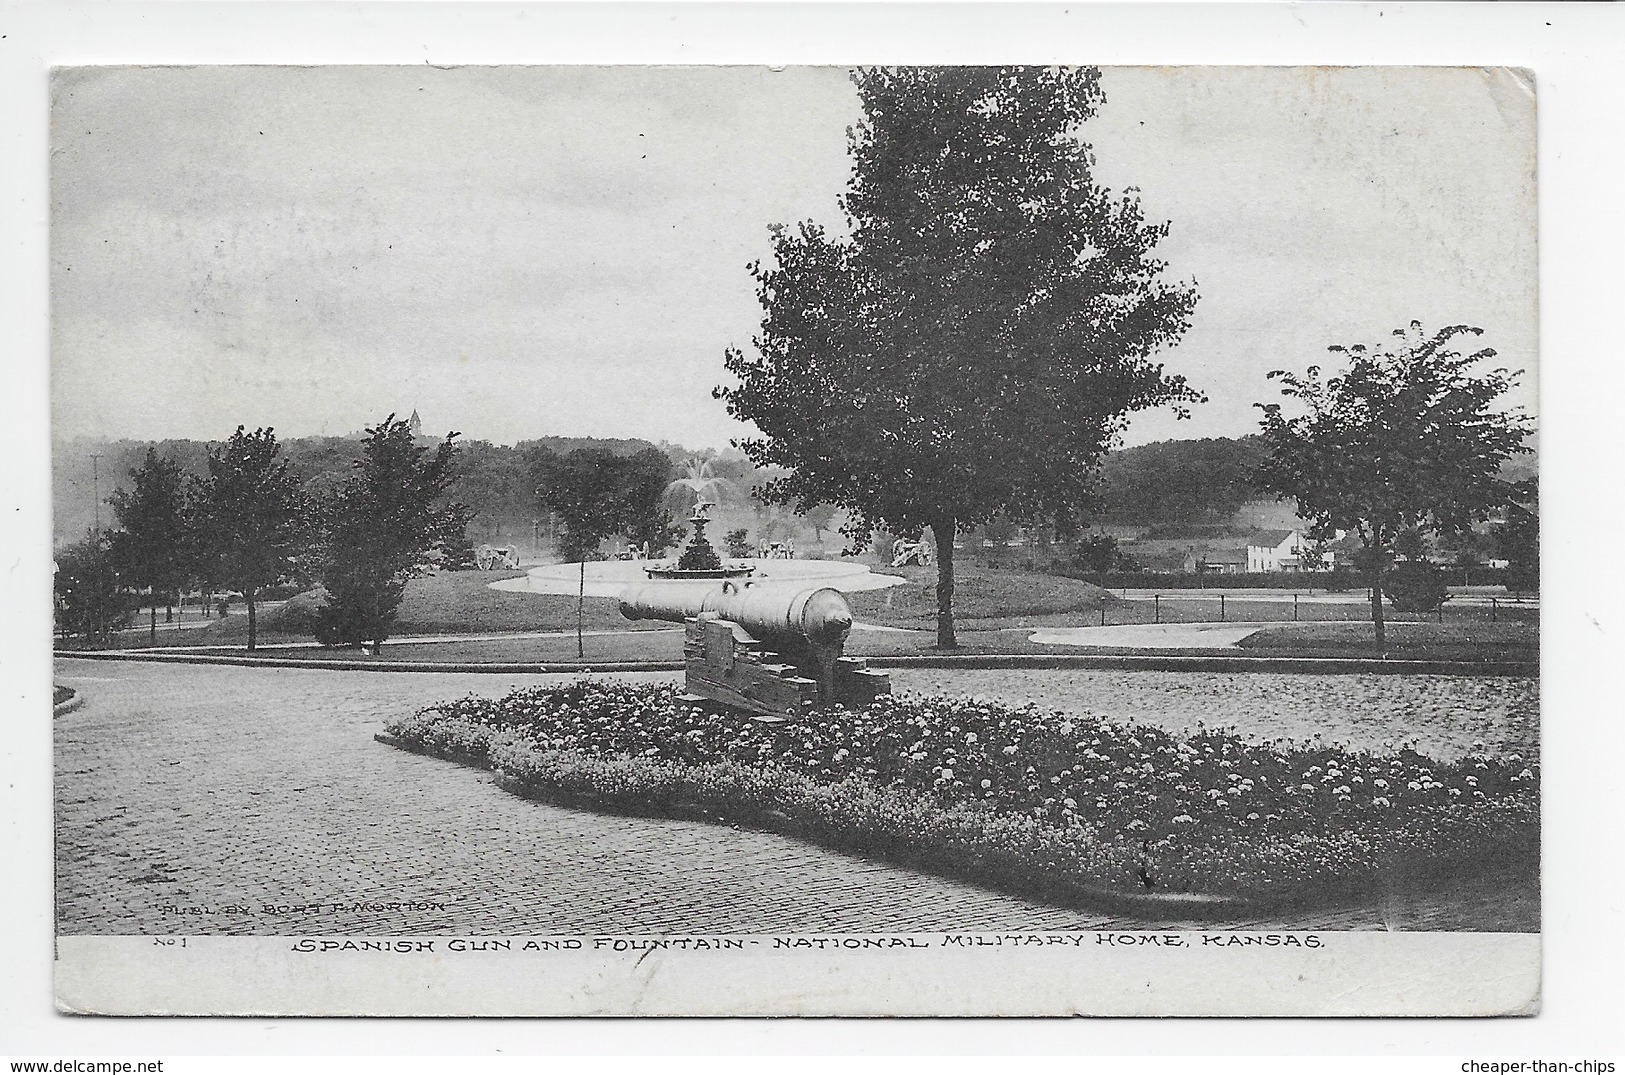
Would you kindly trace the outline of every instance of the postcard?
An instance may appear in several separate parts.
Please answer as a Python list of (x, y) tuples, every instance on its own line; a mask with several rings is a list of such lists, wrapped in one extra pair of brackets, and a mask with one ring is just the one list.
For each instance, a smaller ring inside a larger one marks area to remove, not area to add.
[(1075, 66), (65, 66), (52, 73), (50, 163), (56, 1005), (83, 1014), (506, 1016), (1526, 1015), (1541, 1005), (1540, 745), (1535, 73), (1510, 67)]

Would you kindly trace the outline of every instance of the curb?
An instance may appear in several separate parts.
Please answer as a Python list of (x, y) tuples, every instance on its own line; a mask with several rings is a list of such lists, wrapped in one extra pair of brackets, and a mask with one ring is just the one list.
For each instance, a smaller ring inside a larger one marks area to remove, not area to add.
[(81, 692), (68, 688), (72, 694), (61, 702), (53, 704), (53, 718), (62, 716), (73, 711), (83, 705), (85, 700), (84, 696)]
[(1095, 911), (1197, 921), (1264, 910), (1278, 904), (1266, 900), (1226, 894), (1136, 892), (1077, 881), (1032, 877), (1016, 880), (1001, 876), (999, 871), (979, 869), (977, 862), (957, 862), (931, 855), (877, 855), (812, 836), (789, 823), (777, 823), (771, 811), (754, 810), (732, 816), (721, 815), (711, 808), (669, 811), (643, 810), (634, 805), (608, 804), (587, 796), (563, 794), (517, 780), (479, 760), (444, 751), (384, 732), (372, 737), (382, 745), (492, 773), (496, 786), (510, 794), (555, 806), (604, 814), (692, 821), (712, 825), (734, 825), (772, 834), (838, 854), (858, 856), (864, 860), (974, 884), (982, 888), (1018, 898), (1038, 898)]
[(871, 668), (1009, 669), (1053, 670), (1068, 669), (1110, 669), (1156, 671), (1212, 672), (1265, 672), (1335, 674), (1353, 673), (1518, 676), (1539, 676), (1539, 665), (1535, 662), (1505, 661), (1468, 661), (1219, 655), (1041, 654), (937, 654), (916, 656), (880, 656), (864, 658)]
[[(1276, 656), (1013, 654), (939, 654), (912, 656), (865, 656), (870, 668), (995, 670), (1002, 669), (1055, 670), (1077, 669), (1200, 672), (1233, 672), (1538, 677), (1540, 668), (1537, 662), (1409, 660), (1370, 658), (1280, 657)], [(584, 674), (618, 672), (683, 672), (685, 663), (677, 660), (531, 663), (480, 663), (408, 661), (392, 662), (120, 651), (57, 651), (53, 658), (375, 672), (435, 672), (551, 674)]]
[(475, 663), (409, 661), (383, 662), (340, 659), (334, 660), (201, 654), (166, 654), (149, 652), (109, 651), (53, 651), (53, 658), (181, 664), (193, 664), (379, 672), (458, 672), (481, 673), (586, 674), (601, 672), (683, 671), (683, 661), (623, 661), (567, 663)]

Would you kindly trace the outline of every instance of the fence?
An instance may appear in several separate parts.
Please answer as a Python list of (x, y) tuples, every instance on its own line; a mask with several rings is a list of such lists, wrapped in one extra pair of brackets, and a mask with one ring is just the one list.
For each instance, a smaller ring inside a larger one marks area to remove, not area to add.
[[(1370, 621), (1370, 602), (1358, 595), (1249, 594), (1176, 591), (1170, 593), (1152, 592), (1120, 597), (1101, 603), (1099, 625), (1195, 622), (1310, 622)], [(1432, 613), (1398, 612), (1385, 602), (1383, 618), (1389, 622), (1486, 623), (1532, 623), (1538, 620), (1539, 601), (1532, 598), (1476, 595), (1450, 600)]]
[[(1117, 590), (1121, 588), (1175, 590), (1295, 589), (1320, 592), (1359, 592), (1365, 588), (1362, 578), (1356, 572), (1230, 572), (1208, 571), (1200, 573), (1168, 572), (1108, 572), (1103, 574), (1066, 563), (1044, 564), (1035, 560), (1023, 565), (1031, 570), (1040, 570)], [(1518, 579), (1515, 573), (1502, 568), (1443, 566), (1438, 568), (1448, 585), (1467, 587), (1513, 586)]]

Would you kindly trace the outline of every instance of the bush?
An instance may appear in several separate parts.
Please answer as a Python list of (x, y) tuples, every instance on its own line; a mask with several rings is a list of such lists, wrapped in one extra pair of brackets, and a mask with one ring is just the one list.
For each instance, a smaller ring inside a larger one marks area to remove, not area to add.
[(370, 643), (375, 653), (392, 631), (404, 593), (404, 584), (387, 577), (381, 578), (368, 571), (342, 572), (329, 572), (326, 602), (315, 609), (313, 630), (316, 640), (325, 646), (343, 646), (362, 647)]
[(439, 557), (436, 565), (439, 569), (449, 571), (468, 571), (477, 569), (476, 551), (474, 545), (465, 533), (456, 534), (439, 552)]
[(1538, 593), (1540, 588), (1540, 579), (1538, 565), (1515, 565), (1501, 571), (1503, 583), (1510, 592), (1519, 593)]
[(1385, 573), (1383, 588), (1389, 602), (1396, 611), (1418, 613), (1437, 611), (1449, 597), (1444, 572), (1424, 561), (1405, 561), (1396, 564)]
[(1327, 589), (1330, 572), (1202, 573), (1143, 571), (1124, 571), (1120, 565), (1103, 576), (1071, 564), (1056, 562), (1047, 569), (1052, 574), (1103, 585), (1108, 589), (1126, 588), (1160, 590), (1209, 589), (1289, 589), (1298, 590)]
[(128, 623), (139, 599), (132, 594), (117, 573), (113, 558), (104, 540), (89, 540), (58, 551), (55, 556), (56, 569), (53, 580), (56, 632), (89, 644), (106, 644)]
[(263, 629), (282, 633), (315, 635), (318, 610), (326, 601), (326, 591), (320, 587), (290, 596), (285, 603), (262, 616), (260, 620)]
[(560, 687), (519, 691), (498, 700), (472, 698), (445, 703), (391, 724), (390, 732), (420, 749), (501, 770), (518, 790), (620, 809), (707, 814), (753, 823), (774, 814), (775, 826), (843, 847), (962, 866), (968, 855), (996, 861), (997, 873), (1077, 886), (1255, 896), (1368, 887), (1401, 867), (1410, 875), (1446, 874), (1534, 856), (1538, 830), (1537, 771), (1520, 757), (1496, 758), (1477, 752), (1446, 766), (1407, 749), (1376, 757), (1316, 741), (1256, 743), (1219, 729), (1180, 738), (1155, 728), (963, 699), (885, 696), (863, 709), (830, 708), (789, 724), (768, 725), (678, 702), (676, 688), (582, 680)]

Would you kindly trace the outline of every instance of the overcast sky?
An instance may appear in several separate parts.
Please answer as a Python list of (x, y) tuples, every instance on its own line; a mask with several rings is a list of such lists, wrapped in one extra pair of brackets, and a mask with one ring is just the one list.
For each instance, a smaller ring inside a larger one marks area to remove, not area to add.
[[(420, 411), (427, 431), (507, 442), (544, 435), (637, 436), (719, 448), (744, 431), (711, 397), (727, 344), (747, 346), (760, 315), (746, 263), (767, 254), (767, 226), (809, 218), (833, 224), (846, 177), (845, 130), (859, 115), (846, 71), (832, 68), (424, 68), (79, 68), (59, 72), (54, 88), (52, 176), (53, 397), (56, 434), (221, 439), (239, 424), (275, 426), (284, 436), (351, 432), (391, 412)], [(1534, 99), (1512, 72), (1413, 68), (1106, 68), (1107, 105), (1085, 128), (1107, 186), (1139, 186), (1149, 216), (1174, 223), (1161, 252), (1174, 276), (1198, 281), (1193, 329), (1163, 360), (1210, 397), (1185, 423), (1159, 411), (1135, 419), (1128, 440), (1238, 435), (1257, 429), (1253, 401), (1276, 397), (1265, 372), (1324, 360), (1328, 343), (1378, 342), (1408, 320), (1481, 325), (1503, 364), (1530, 371), (1517, 401), (1534, 410), (1535, 296)]]

